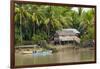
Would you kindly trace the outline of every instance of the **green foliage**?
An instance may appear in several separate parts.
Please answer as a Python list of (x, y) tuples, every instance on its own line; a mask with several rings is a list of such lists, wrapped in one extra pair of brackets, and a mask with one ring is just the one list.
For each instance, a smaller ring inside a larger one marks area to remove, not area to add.
[(83, 8), (78, 7), (78, 10), (77, 11), (73, 10), (72, 11), (73, 7), (63, 6), (58, 6), (42, 5), (25, 4), (17, 4), (16, 2), (15, 7), (15, 15), (14, 19), (15, 23), (15, 43), (18, 44), (22, 44), (23, 41), (33, 41), (34, 45), (35, 44), (41, 41), (42, 40), (46, 40), (47, 43), (52, 37), (55, 33), (55, 31), (60, 29), (67, 28), (73, 28), (77, 29), (80, 33), (81, 37), (81, 41), (89, 40), (90, 39), (94, 39), (94, 16), (95, 18), (94, 13), (94, 9), (92, 8), (86, 11), (83, 10)]
[(41, 40), (39, 43), (41, 47), (42, 47), (46, 49), (47, 49), (48, 45), (47, 47), (47, 41), (45, 40)]
[(18, 26), (19, 25), (15, 25), (16, 29), (15, 30), (16, 35), (15, 33), (15, 45), (20, 45), (21, 44), (20, 41), (21, 43), (20, 32)]
[(42, 40), (47, 40), (47, 34), (43, 33), (38, 33), (40, 34), (33, 34), (32, 39), (33, 42), (36, 43), (40, 42)]
[(35, 33), (32, 37), (32, 39), (34, 43), (37, 43), (44, 38), (41, 37), (41, 35), (35, 35)]
[(20, 44), (21, 39), (20, 41), (20, 36), (18, 35), (14, 35), (16, 36), (15, 39), (15, 45), (20, 45), (21, 43)]

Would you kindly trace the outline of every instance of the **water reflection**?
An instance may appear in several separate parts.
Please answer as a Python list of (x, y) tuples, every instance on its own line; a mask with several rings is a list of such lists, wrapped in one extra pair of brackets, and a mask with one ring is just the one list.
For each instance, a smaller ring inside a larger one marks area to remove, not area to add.
[(75, 62), (90, 61), (94, 61), (95, 58), (94, 57), (95, 53), (94, 50), (90, 50), (89, 48), (85, 48), (84, 50), (84, 48), (80, 49), (67, 48), (63, 48), (65, 49), (61, 49), (59, 52), (55, 53), (51, 54), (53, 55), (39, 56), (32, 56), (32, 54), (22, 55), (24, 54), (15, 54), (15, 60), (16, 64), (15, 62), (16, 66), (21, 65), (34, 65), (37, 64), (35, 65), (40, 64), (45, 64), (60, 63), (64, 63)]

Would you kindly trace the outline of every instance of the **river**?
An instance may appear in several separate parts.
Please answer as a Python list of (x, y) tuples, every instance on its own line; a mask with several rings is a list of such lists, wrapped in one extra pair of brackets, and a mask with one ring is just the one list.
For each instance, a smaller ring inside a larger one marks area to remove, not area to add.
[(65, 48), (61, 49), (59, 52), (55, 53), (51, 54), (53, 55), (41, 56), (32, 56), (32, 54), (15, 54), (15, 65), (18, 66), (22, 65), (20, 66), (25, 65), (31, 65), (46, 64), (59, 63), (63, 63), (78, 62), (92, 61), (96, 60), (95, 59), (94, 55), (95, 57), (95, 51), (90, 49), (91, 48), (81, 48), (77, 49), (71, 48)]

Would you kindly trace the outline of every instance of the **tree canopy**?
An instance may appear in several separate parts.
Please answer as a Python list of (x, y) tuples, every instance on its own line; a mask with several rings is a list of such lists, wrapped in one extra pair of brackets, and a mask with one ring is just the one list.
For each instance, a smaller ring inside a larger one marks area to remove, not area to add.
[(16, 46), (18, 44), (22, 44), (24, 40), (25, 41), (34, 41), (32, 42), (36, 43), (40, 40), (43, 40), (50, 41), (54, 35), (56, 30), (59, 30), (65, 28), (74, 28), (78, 30), (79, 32), (80, 30), (80, 36), (82, 37), (80, 37), (82, 41), (87, 40), (94, 39), (94, 34), (95, 30), (94, 23), (95, 12), (94, 8), (88, 8), (88, 10), (83, 10), (85, 9), (81, 7), (77, 7), (77, 11), (72, 9), (74, 8), (73, 7), (65, 6), (46, 5), (42, 5), (28, 4), (19, 4), (15, 3), (15, 14), (14, 18), (15, 30), (15, 42)]

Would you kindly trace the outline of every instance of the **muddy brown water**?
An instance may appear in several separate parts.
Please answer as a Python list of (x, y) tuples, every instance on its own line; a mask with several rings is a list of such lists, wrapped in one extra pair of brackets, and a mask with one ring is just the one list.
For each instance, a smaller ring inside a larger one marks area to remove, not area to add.
[(94, 61), (95, 57), (94, 59), (95, 53), (95, 51), (90, 49), (91, 48), (81, 48), (77, 49), (71, 48), (63, 48), (58, 51), (60, 52), (54, 53), (52, 55), (40, 56), (32, 56), (32, 54), (20, 54), (16, 53), (15, 56), (15, 64), (16, 66), (25, 65), (32, 65), (45, 64), (60, 63), (64, 63), (77, 62)]

